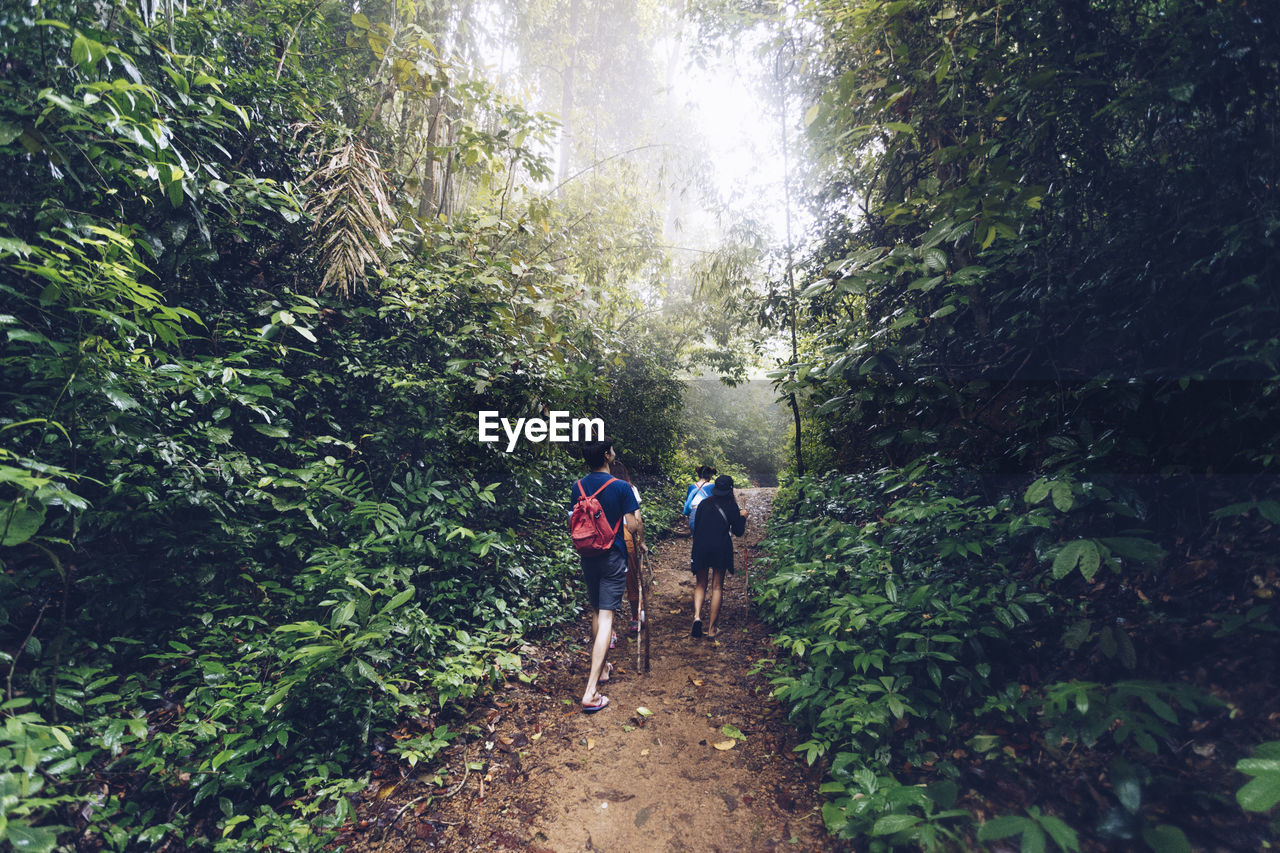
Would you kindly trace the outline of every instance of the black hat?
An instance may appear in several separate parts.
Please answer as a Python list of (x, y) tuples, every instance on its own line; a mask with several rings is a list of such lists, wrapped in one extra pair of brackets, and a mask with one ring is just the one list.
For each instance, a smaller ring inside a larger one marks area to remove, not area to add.
[(726, 474), (716, 478), (712, 492), (712, 496), (724, 496), (732, 493), (734, 484), (732, 477)]

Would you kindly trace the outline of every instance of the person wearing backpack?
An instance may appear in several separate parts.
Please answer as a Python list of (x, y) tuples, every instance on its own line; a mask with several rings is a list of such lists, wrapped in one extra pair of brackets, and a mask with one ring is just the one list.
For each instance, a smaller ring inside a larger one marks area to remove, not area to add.
[(609, 704), (609, 699), (598, 691), (598, 685), (610, 679), (612, 665), (607, 662), (614, 612), (621, 608), (628, 564), (624, 530), (630, 528), (638, 541), (643, 542), (643, 529), (637, 516), (638, 502), (630, 484), (611, 475), (610, 464), (616, 456), (611, 438), (606, 437), (599, 441), (585, 442), (581, 454), (592, 471), (572, 485), (570, 499), (570, 533), (579, 556), (592, 614), (592, 637), (591, 667), (581, 704), (585, 712), (599, 711)]
[(721, 474), (715, 481), (710, 496), (701, 502), (693, 537), (690, 569), (695, 576), (696, 582), (693, 598), (694, 619), (690, 635), (696, 638), (703, 635), (701, 613), (708, 587), (709, 574), (711, 579), (710, 614), (706, 635), (711, 638), (718, 635), (717, 622), (725, 576), (734, 570), (734, 551), (731, 535), (740, 537), (745, 534), (746, 511), (740, 509), (735, 497), (732, 477)]
[(691, 534), (695, 528), (697, 508), (704, 499), (710, 495), (712, 486), (712, 481), (718, 472), (715, 468), (704, 464), (699, 466), (696, 470), (697, 481), (688, 487), (683, 512), (687, 516)]

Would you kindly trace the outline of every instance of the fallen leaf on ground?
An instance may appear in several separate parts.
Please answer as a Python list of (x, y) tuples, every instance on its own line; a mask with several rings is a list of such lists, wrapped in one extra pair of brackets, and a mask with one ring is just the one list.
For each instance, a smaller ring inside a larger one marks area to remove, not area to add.
[(714, 743), (713, 745), (715, 749), (723, 751), (731, 750), (737, 745), (737, 741), (731, 739)]
[(653, 712), (646, 707), (641, 706), (636, 708), (636, 712), (643, 717), (647, 717), (652, 716)]
[(690, 675), (689, 679), (692, 684), (696, 686), (701, 686), (704, 684), (704, 680), (694, 678)]
[(650, 751), (647, 747), (639, 752), (640, 756), (644, 757), (648, 755)]
[(592, 750), (595, 746), (595, 742), (594, 738), (588, 737), (586, 746), (588, 750)]
[(721, 733), (733, 739), (744, 741), (748, 738), (736, 727), (730, 724), (727, 724), (721, 727)]

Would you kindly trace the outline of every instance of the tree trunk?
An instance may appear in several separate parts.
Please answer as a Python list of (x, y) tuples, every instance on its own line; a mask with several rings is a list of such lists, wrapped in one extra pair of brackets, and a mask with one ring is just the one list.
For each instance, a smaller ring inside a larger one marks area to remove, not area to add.
[(556, 183), (560, 185), (566, 181), (570, 173), (572, 140), (572, 114), (574, 102), (574, 80), (578, 49), (578, 34), (581, 12), (581, 0), (571, 0), (568, 32), (569, 40), (568, 63), (562, 78), (562, 90), (560, 114), (562, 125), (560, 140), (560, 153)]

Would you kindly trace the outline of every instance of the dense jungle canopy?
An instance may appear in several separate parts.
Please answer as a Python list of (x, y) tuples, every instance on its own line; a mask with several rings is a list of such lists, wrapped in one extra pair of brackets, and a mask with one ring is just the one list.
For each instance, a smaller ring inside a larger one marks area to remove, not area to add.
[[(565, 527), (565, 495), (582, 465), (565, 444), (479, 442), (476, 415), (601, 417), (642, 487), (651, 530), (672, 525), (695, 463), (711, 461), (741, 480), (781, 484), (755, 600), (775, 631), (776, 658), (759, 662), (821, 774), (826, 830), (855, 849), (1257, 850), (1275, 842), (1280, 791), (1280, 549), (1280, 6), (1252, 0), (688, 0), (495, 0), (491, 2), (304, 0), (14, 0), (0, 9), (0, 850), (333, 850), (380, 735), (412, 718), (419, 734), (378, 747), (416, 773), (469, 731), (457, 724), (469, 702), (521, 671), (521, 650), (566, 629), (583, 597)], [(736, 173), (692, 103), (727, 62), (759, 109), (729, 131), (756, 152)]]

